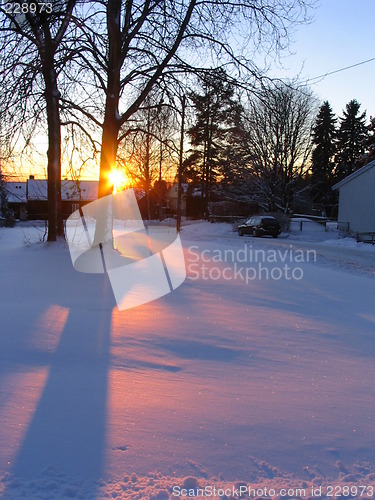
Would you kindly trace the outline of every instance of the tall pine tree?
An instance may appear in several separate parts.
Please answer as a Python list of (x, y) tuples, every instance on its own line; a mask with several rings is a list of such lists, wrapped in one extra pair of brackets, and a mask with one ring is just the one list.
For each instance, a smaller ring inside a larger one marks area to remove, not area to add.
[(194, 92), (189, 95), (195, 109), (196, 119), (195, 123), (188, 131), (193, 149), (190, 156), (187, 160), (186, 166), (195, 172), (195, 177), (200, 177), (202, 193), (202, 204), (204, 215), (207, 215), (207, 207), (210, 200), (212, 187), (219, 176), (223, 178), (230, 178), (230, 168), (235, 160), (228, 152), (228, 146), (231, 145), (231, 152), (235, 151), (235, 145), (241, 135), (240, 129), (242, 108), (235, 96), (235, 86), (228, 78), (224, 70), (216, 69), (206, 73), (202, 79), (201, 92)]
[(366, 152), (362, 160), (358, 162), (359, 166), (360, 167), (365, 165), (371, 161), (375, 159), (375, 117), (370, 116), (370, 122), (367, 128), (368, 134), (365, 140), (365, 146)]
[(337, 180), (341, 180), (348, 175), (354, 172), (358, 168), (357, 162), (365, 152), (365, 145), (368, 134), (368, 130), (366, 126), (366, 111), (360, 114), (360, 104), (357, 100), (353, 99), (346, 106), (346, 110), (343, 111), (343, 117), (340, 118), (340, 124), (338, 134), (338, 153), (336, 158), (337, 164), (336, 170)]
[(367, 152), (366, 163), (374, 159), (375, 157), (375, 117), (370, 116), (370, 123), (368, 127), (368, 137), (366, 140), (366, 148)]
[(336, 126), (337, 120), (328, 101), (324, 101), (320, 108), (314, 125), (312, 137), (314, 148), (312, 152), (312, 163), (311, 167), (312, 173), (312, 190), (315, 203), (323, 210), (330, 214), (334, 200), (334, 195), (331, 188), (334, 182), (334, 158), (336, 150)]

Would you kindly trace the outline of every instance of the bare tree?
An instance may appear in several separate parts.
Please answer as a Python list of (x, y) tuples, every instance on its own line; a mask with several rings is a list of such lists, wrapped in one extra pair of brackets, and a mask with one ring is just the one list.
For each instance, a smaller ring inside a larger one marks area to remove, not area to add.
[[(284, 2), (273, 0), (262, 0), (235, 2), (225, 0), (220, 2), (189, 0), (110, 0), (105, 1), (94, 1), (84, 10), (85, 22), (77, 18), (76, 23), (83, 30), (79, 41), (82, 71), (79, 75), (86, 80), (81, 85), (81, 100), (77, 99), (65, 103), (75, 110), (80, 110), (85, 118), (90, 117), (102, 130), (99, 188), (99, 196), (109, 194), (111, 188), (108, 177), (116, 162), (118, 145), (128, 134), (127, 122), (142, 105), (153, 87), (157, 84), (171, 90), (171, 80), (180, 74), (206, 68), (208, 60), (215, 66), (223, 66), (236, 68), (238, 78), (243, 73), (260, 76), (250, 58), (241, 55), (241, 48), (250, 47), (253, 51), (262, 44), (273, 48), (281, 47), (287, 38), (290, 27), (305, 18), (308, 0), (288, 0)], [(93, 91), (99, 102), (104, 99), (103, 112), (97, 113), (88, 106), (89, 97), (84, 87), (93, 83), (97, 86)], [(244, 44), (236, 53), (231, 44), (235, 33)]]
[(294, 199), (301, 189), (301, 180), (309, 165), (308, 162), (311, 150), (311, 134), (316, 108), (316, 102), (311, 92), (305, 89), (301, 90), (290, 85), (280, 83), (276, 85), (266, 87), (257, 98), (250, 99), (247, 121), (249, 164), (252, 173), (250, 187), (252, 200), (260, 205), (263, 209), (271, 211), (280, 210), (286, 213), (290, 210)]
[[(7, 99), (2, 99), (1, 112), (7, 114), (7, 103), (11, 103), (15, 110), (20, 102), (20, 112), (11, 112), (11, 118), (24, 135), (21, 139), (27, 142), (35, 131), (40, 130), (46, 116), (48, 135), (49, 240), (53, 240), (63, 232), (61, 212), (61, 110), (65, 111), (63, 123), (77, 127), (86, 133), (90, 122), (95, 131), (87, 137), (95, 143), (97, 133), (101, 135), (101, 146), (99, 196), (110, 194), (111, 187), (108, 177), (117, 160), (118, 145), (130, 135), (129, 121), (140, 108), (156, 84), (169, 92), (182, 75), (194, 71), (203, 71), (210, 65), (235, 70), (237, 79), (250, 75), (256, 78), (261, 76), (252, 61), (252, 55), (261, 46), (270, 50), (281, 48), (287, 42), (289, 30), (297, 23), (305, 21), (310, 0), (245, 0), (241, 2), (202, 0), (92, 0), (77, 3), (74, 15), (75, 0), (55, 0), (39, 8), (40, 4), (27, 0), (5, 4), (17, 6), (14, 10), (2, 6), (0, 10), (3, 26), (0, 30), (3, 56), (2, 77), (8, 83)], [(242, 46), (232, 47), (233, 36), (237, 36)]]
[[(61, 66), (66, 64), (65, 54), (61, 52), (62, 43), (68, 27), (76, 0), (60, 0), (49, 3), (38, 3), (27, 0), (20, 2), (10, 2), (0, 7), (0, 16), (2, 21), (1, 36), (1, 50), (3, 59), (0, 74), (3, 80), (7, 82), (6, 90), (1, 98), (1, 118), (3, 123), (8, 120), (25, 134), (26, 142), (31, 140), (32, 134), (37, 128), (43, 116), (46, 118), (48, 134), (48, 162), (47, 166), (48, 178), (48, 241), (55, 241), (58, 236), (63, 236), (61, 200), (61, 147), (60, 96), (58, 77)], [(7, 130), (12, 130), (8, 125)]]
[(161, 190), (163, 177), (172, 165), (176, 166), (177, 160), (177, 147), (175, 143), (177, 129), (176, 112), (171, 103), (164, 102), (162, 94), (151, 92), (137, 112), (128, 123), (126, 142), (120, 145), (117, 157), (119, 165), (124, 169), (131, 182), (139, 186), (144, 190), (147, 202), (148, 219), (150, 216), (150, 192), (156, 180)]

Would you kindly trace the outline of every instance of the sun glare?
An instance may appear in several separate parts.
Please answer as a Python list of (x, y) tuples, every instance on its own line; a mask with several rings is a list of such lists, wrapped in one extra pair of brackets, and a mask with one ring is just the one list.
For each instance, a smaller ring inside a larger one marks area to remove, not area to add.
[(115, 194), (124, 189), (128, 186), (129, 182), (129, 181), (125, 173), (121, 170), (114, 168), (111, 172), (108, 177), (110, 182), (113, 187), (113, 194)]

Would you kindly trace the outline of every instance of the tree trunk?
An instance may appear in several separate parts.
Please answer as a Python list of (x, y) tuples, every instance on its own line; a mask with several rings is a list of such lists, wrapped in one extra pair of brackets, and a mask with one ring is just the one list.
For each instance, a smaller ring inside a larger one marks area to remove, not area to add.
[(122, 62), (121, 49), (121, 35), (120, 26), (121, 8), (122, 0), (108, 0), (107, 11), (107, 24), (109, 45), (108, 50), (107, 90), (106, 95), (105, 113), (103, 127), (100, 165), (98, 198), (108, 195), (112, 193), (112, 186), (109, 180), (109, 175), (113, 168), (115, 168), (118, 145), (118, 136), (120, 125), (118, 107), (120, 92), (120, 71)]
[(48, 126), (48, 163), (47, 167), (48, 177), (48, 241), (56, 241), (57, 237), (64, 237), (64, 232), (62, 214), (61, 185), (61, 128), (59, 108), (59, 100), (60, 96), (57, 85), (56, 73), (54, 69), (53, 54), (45, 62), (43, 72), (46, 89), (45, 93), (46, 97), (47, 118)]
[(106, 113), (105, 119), (103, 125), (103, 129), (101, 150), (100, 169), (98, 195), (99, 198), (112, 194), (113, 188), (109, 179), (109, 175), (116, 164), (116, 160), (118, 144), (118, 138), (119, 126), (116, 117), (116, 113), (111, 112), (111, 110)]

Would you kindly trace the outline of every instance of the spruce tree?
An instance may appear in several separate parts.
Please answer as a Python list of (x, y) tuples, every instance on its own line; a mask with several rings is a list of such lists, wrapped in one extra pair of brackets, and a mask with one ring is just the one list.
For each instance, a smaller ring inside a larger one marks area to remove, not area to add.
[(362, 166), (366, 164), (375, 159), (375, 117), (370, 116), (370, 122), (367, 128), (368, 134), (367, 139), (366, 137), (365, 143), (366, 153), (363, 159)]
[(365, 145), (368, 134), (368, 130), (366, 124), (366, 111), (361, 114), (359, 110), (361, 105), (357, 100), (353, 99), (346, 106), (346, 110), (343, 111), (343, 117), (340, 118), (340, 124), (338, 134), (338, 144), (337, 165), (336, 169), (337, 179), (340, 180), (352, 173), (360, 166), (357, 163), (365, 152)]
[[(211, 190), (218, 177), (229, 179), (231, 166), (237, 161), (233, 156), (241, 136), (241, 118), (242, 108), (235, 96), (235, 86), (228, 78), (224, 70), (216, 69), (206, 73), (202, 79), (200, 92), (191, 92), (190, 97), (195, 109), (196, 122), (188, 131), (193, 148), (190, 156), (186, 162), (186, 167), (190, 169), (190, 175), (195, 169), (195, 176), (200, 177), (201, 181), (203, 209), (206, 215), (208, 203), (211, 199)], [(227, 153), (231, 145), (231, 154)]]
[(334, 174), (334, 158), (336, 150), (336, 126), (337, 120), (328, 101), (324, 101), (320, 108), (314, 125), (312, 137), (314, 148), (312, 152), (312, 163), (311, 167), (312, 173), (312, 189), (314, 202), (318, 204), (321, 209), (329, 213), (331, 212), (332, 204), (334, 204), (332, 189)]

